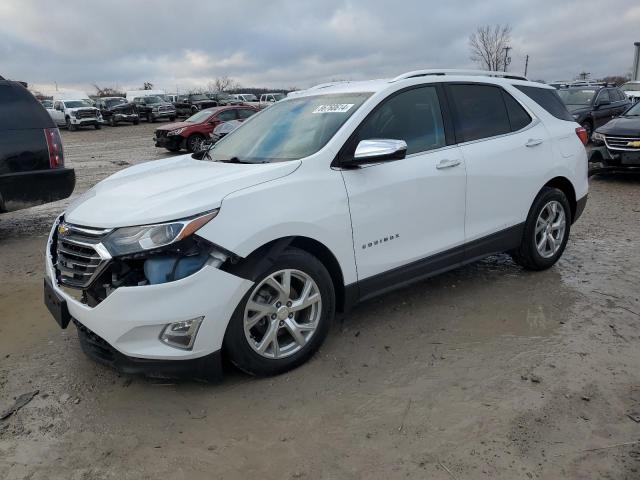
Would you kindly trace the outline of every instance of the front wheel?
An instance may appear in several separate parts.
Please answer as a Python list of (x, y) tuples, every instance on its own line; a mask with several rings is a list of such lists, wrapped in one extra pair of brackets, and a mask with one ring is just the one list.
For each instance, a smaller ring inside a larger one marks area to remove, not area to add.
[(237, 307), (229, 323), (224, 340), (224, 350), (234, 365), (247, 373), (258, 376), (268, 376), (283, 373), (304, 363), (318, 350), (328, 333), (335, 311), (335, 294), (330, 275), (324, 266), (317, 258), (302, 250), (290, 249), (282, 253), (268, 270), (259, 273), (253, 286)]
[(117, 121), (116, 121), (114, 116), (111, 116), (109, 120), (109, 124), (112, 128), (113, 127), (117, 126)]
[(148, 123), (154, 123), (156, 120), (155, 116), (151, 113), (147, 114), (147, 119)]
[(542, 270), (547, 269), (554, 265), (562, 254), (566, 246), (570, 231), (572, 213), (566, 196), (560, 189), (544, 187), (534, 201), (526, 221), (521, 245), (515, 250), (510, 253), (516, 263), (529, 270)]
[(204, 142), (205, 138), (201, 135), (197, 134), (193, 134), (187, 139), (186, 146), (188, 151), (192, 153), (200, 151)]
[(70, 118), (67, 118), (66, 121), (67, 130), (70, 131), (75, 131), (77, 128), (75, 124), (71, 123)]
[(95, 123), (94, 126), (95, 129), (97, 130), (101, 129), (101, 124), (99, 123)]

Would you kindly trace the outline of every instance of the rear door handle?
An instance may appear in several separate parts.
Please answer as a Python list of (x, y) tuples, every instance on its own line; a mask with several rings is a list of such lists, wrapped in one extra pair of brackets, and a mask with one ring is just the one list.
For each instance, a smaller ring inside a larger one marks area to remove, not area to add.
[(543, 143), (543, 140), (541, 139), (529, 139), (525, 145), (527, 147), (533, 147), (539, 145)]
[(462, 160), (456, 159), (442, 159), (436, 166), (437, 169), (444, 169), (454, 167), (460, 165), (461, 161)]

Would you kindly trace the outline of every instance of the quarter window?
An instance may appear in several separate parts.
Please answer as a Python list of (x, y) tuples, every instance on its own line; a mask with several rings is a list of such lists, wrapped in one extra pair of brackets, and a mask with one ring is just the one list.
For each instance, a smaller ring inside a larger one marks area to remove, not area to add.
[(363, 122), (359, 130), (354, 147), (359, 141), (369, 139), (391, 139), (404, 140), (407, 144), (407, 154), (426, 151), (442, 147), (446, 145), (443, 121), (436, 88), (432, 86), (425, 86), (402, 92), (385, 101)]
[(508, 133), (512, 130), (500, 87), (485, 85), (453, 84), (449, 88), (456, 129), (456, 135), (458, 142), (464, 142), (487, 138)]
[(526, 111), (510, 94), (505, 91), (502, 91), (504, 100), (507, 110), (512, 132), (520, 130), (530, 124), (532, 119)]

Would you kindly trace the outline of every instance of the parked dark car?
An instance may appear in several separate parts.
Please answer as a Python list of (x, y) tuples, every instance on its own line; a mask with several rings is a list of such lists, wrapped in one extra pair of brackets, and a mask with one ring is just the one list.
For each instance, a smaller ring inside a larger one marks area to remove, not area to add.
[(138, 114), (140, 118), (145, 118), (148, 122), (153, 123), (158, 119), (167, 118), (171, 121), (174, 121), (176, 117), (176, 109), (174, 105), (164, 100), (158, 96), (144, 96), (140, 97), (135, 97), (132, 102), (135, 106)]
[(73, 169), (64, 167), (64, 153), (60, 133), (55, 123), (40, 102), (23, 86), (19, 82), (7, 81), (0, 77), (0, 212), (12, 211), (65, 198), (71, 195), (75, 185), (75, 174)]
[(180, 95), (174, 105), (179, 116), (190, 116), (201, 110), (218, 106), (218, 103), (212, 100), (206, 94), (189, 94), (185, 95)]
[(100, 111), (104, 122), (108, 123), (112, 126), (116, 126), (119, 122), (129, 122), (135, 125), (139, 124), (139, 116), (134, 105), (130, 103), (123, 97), (104, 97), (96, 99), (96, 106)]
[(610, 121), (602, 127), (596, 129), (592, 137), (594, 145), (590, 155), (590, 166), (607, 170), (640, 170), (640, 102), (637, 102), (620, 116)]
[(241, 105), (243, 106), (235, 106), (217, 107), (200, 111), (182, 122), (165, 125), (156, 129), (154, 140), (156, 147), (165, 148), (170, 151), (178, 151), (182, 149), (186, 149), (190, 152), (195, 152), (200, 150), (204, 142), (209, 141), (210, 135), (217, 126), (222, 123), (233, 120), (244, 120), (259, 111), (254, 107)]
[(580, 124), (587, 132), (590, 138), (594, 130), (603, 125), (613, 118), (621, 114), (628, 109), (631, 103), (627, 96), (618, 87), (598, 86), (585, 86), (581, 87), (573, 87), (558, 90), (558, 94), (565, 104), (576, 122)]
[(212, 92), (208, 94), (209, 98), (215, 102), (216, 102), (216, 106), (237, 105), (243, 104), (244, 103), (231, 95), (225, 92)]

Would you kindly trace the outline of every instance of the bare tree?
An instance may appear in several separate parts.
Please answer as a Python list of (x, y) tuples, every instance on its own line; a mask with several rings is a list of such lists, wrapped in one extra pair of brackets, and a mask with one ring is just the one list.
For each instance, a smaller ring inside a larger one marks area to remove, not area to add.
[(604, 83), (613, 84), (617, 86), (619, 86), (631, 80), (631, 76), (629, 72), (628, 74), (622, 75), (612, 75), (606, 76), (599, 80)]
[(505, 70), (505, 59), (506, 61), (505, 49), (510, 42), (512, 29), (510, 25), (500, 25), (498, 24), (492, 27), (490, 25), (478, 27), (476, 31), (469, 36), (469, 45), (471, 52), (470, 59), (479, 64), (482, 69), (493, 71), (500, 71)]
[(101, 87), (96, 84), (93, 85), (96, 90), (96, 95), (99, 97), (124, 97), (124, 93), (112, 87)]
[(208, 87), (210, 91), (216, 91), (223, 92), (240, 88), (240, 84), (227, 76), (223, 76), (221, 77), (217, 77), (213, 82), (209, 82)]
[(143, 90), (152, 90), (153, 88), (153, 84), (150, 82), (144, 82), (143, 86)]

